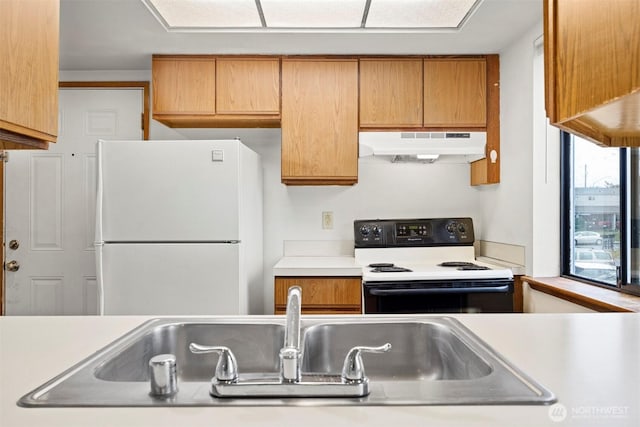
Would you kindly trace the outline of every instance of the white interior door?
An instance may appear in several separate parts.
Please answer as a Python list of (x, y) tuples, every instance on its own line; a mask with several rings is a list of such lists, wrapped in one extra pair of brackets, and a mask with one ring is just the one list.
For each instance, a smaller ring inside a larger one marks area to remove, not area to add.
[[(95, 146), (97, 139), (142, 139), (141, 116), (143, 109), (143, 89), (76, 89), (66, 88), (59, 91), (59, 140), (46, 151), (36, 150), (12, 151), (5, 166), (5, 262), (17, 261), (18, 271), (5, 270), (6, 315), (45, 315), (98, 314), (94, 245), (96, 181)], [(14, 240), (18, 245), (9, 245)]]

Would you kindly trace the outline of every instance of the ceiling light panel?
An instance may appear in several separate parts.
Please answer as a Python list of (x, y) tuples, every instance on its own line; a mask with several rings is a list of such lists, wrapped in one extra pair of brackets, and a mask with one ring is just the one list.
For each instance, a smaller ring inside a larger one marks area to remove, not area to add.
[(481, 0), (371, 0), (365, 28), (458, 28), (472, 9)]
[(357, 28), (361, 27), (366, 0), (260, 0), (267, 28)]
[(143, 0), (156, 16), (161, 18), (168, 29), (179, 28), (261, 28), (262, 25), (255, 0)]

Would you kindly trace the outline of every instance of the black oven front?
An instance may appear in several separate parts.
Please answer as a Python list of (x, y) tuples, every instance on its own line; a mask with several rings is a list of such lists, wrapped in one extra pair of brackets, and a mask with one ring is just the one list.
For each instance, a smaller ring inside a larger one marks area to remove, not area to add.
[(513, 279), (476, 279), (474, 280), (452, 280), (444, 281), (436, 280), (363, 282), (364, 314), (432, 313), (488, 313), (513, 312)]

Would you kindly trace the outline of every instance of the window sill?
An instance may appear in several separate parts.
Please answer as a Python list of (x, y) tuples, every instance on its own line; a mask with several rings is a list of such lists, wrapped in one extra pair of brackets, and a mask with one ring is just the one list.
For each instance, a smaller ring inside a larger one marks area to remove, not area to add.
[(583, 283), (572, 279), (561, 277), (538, 277), (536, 278), (524, 276), (521, 281), (528, 283), (530, 288), (593, 310), (601, 312), (640, 312), (640, 297)]

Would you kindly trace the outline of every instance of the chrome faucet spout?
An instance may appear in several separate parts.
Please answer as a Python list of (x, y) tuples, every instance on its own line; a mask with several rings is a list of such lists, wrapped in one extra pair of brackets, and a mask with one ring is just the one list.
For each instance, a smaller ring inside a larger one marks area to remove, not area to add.
[(286, 310), (286, 318), (285, 337), (284, 348), (293, 348), (300, 349), (300, 327), (301, 305), (301, 289), (298, 285), (290, 288), (289, 287)]
[(300, 347), (300, 327), (301, 305), (301, 288), (298, 286), (294, 286), (288, 289), (288, 294), (286, 310), (286, 317), (284, 345), (280, 352), (281, 370), (282, 380), (288, 382), (299, 382), (301, 378), (300, 369), (302, 353)]

